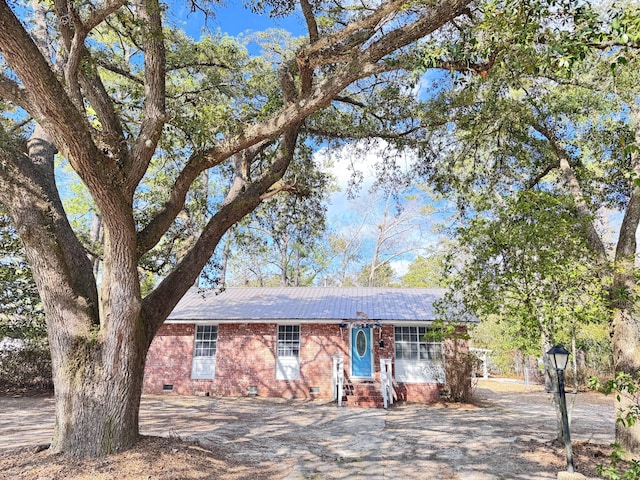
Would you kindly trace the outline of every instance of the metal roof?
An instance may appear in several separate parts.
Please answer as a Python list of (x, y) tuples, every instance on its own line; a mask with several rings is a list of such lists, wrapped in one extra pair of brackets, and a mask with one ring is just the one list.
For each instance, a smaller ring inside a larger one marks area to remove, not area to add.
[(436, 319), (433, 302), (443, 297), (445, 289), (402, 288), (282, 287), (278, 288), (228, 288), (221, 292), (191, 288), (168, 317), (169, 322), (193, 320), (226, 321), (253, 321), (303, 320), (338, 321), (348, 320), (381, 321), (385, 320), (402, 321), (427, 321)]

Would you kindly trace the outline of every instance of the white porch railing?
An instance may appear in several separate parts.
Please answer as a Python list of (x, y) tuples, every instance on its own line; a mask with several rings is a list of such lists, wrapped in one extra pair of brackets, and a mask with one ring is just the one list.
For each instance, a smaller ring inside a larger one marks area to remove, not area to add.
[(392, 369), (392, 360), (389, 358), (380, 358), (380, 374), (381, 388), (383, 400), (383, 405), (385, 409), (389, 406), (393, 404)]
[(342, 402), (344, 391), (344, 357), (337, 355), (333, 357), (333, 400), (337, 400), (339, 408), (342, 406)]

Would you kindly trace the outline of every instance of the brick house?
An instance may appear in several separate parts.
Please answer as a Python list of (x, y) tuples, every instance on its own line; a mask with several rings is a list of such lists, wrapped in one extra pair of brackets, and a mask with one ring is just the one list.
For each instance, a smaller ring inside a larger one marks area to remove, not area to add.
[(390, 382), (394, 400), (426, 402), (438, 400), (445, 383), (444, 366), (445, 356), (442, 342), (428, 340), (423, 337), (433, 326), (435, 301), (443, 296), (445, 290), (414, 288), (354, 288), (290, 287), (286, 288), (229, 288), (220, 293), (191, 289), (178, 304), (154, 339), (147, 357), (144, 384), (144, 393), (170, 393), (184, 395), (239, 396), (256, 395), (268, 397), (342, 399), (355, 406), (381, 406), (381, 382)]

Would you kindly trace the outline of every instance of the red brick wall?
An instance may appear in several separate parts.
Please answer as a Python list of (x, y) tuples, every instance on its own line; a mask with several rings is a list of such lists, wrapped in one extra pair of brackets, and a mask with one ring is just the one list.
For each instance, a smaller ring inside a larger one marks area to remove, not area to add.
[(407, 383), (398, 383), (395, 388), (395, 392), (399, 401), (403, 401), (423, 403), (432, 403), (440, 400), (440, 392), (444, 387), (443, 385), (433, 384)]
[(147, 356), (143, 388), (146, 393), (163, 393), (163, 385), (173, 385), (173, 393), (184, 395), (193, 395), (196, 389), (194, 382), (202, 381), (191, 381), (191, 368), (194, 343), (195, 324), (164, 324), (154, 338)]
[[(349, 333), (347, 329), (340, 329), (338, 325), (302, 324), (300, 328), (301, 338), (300, 361), (300, 379), (290, 381), (276, 379), (276, 362), (277, 324), (222, 324), (218, 326), (215, 380), (191, 380), (191, 368), (195, 329), (195, 324), (166, 324), (160, 329), (149, 350), (145, 372), (144, 393), (163, 393), (163, 385), (174, 385), (171, 393), (188, 395), (201, 394), (228, 396), (246, 396), (249, 386), (255, 386), (260, 396), (292, 398), (332, 398), (332, 359), (337, 352), (348, 358)], [(319, 394), (310, 394), (310, 387), (319, 387)]]
[[(300, 379), (290, 381), (276, 380), (276, 347), (278, 326), (274, 323), (251, 324), (246, 323), (220, 324), (218, 328), (215, 380), (191, 380), (191, 370), (195, 328), (194, 324), (164, 324), (152, 344), (147, 357), (144, 384), (145, 393), (163, 393), (163, 385), (174, 385), (171, 393), (185, 395), (205, 394), (225, 396), (246, 396), (249, 387), (255, 386), (259, 396), (293, 398), (332, 398), (332, 364), (334, 354), (342, 355), (345, 360), (345, 372), (348, 379), (350, 337), (348, 328), (341, 328), (336, 324), (300, 324), (301, 341), (300, 358)], [(384, 325), (381, 329), (373, 329), (374, 370), (375, 379), (379, 381), (380, 358), (394, 358), (394, 329), (392, 325)], [(396, 391), (401, 400), (420, 402), (438, 401), (440, 387), (436, 385), (412, 384), (398, 384)], [(310, 387), (319, 387), (319, 394), (310, 394)]]
[[(341, 328), (336, 324), (329, 325), (311, 324), (302, 324), (301, 329), (301, 363), (300, 380), (295, 383), (301, 397), (326, 398), (332, 398), (333, 394), (332, 390), (333, 376), (332, 370), (333, 366), (333, 357), (340, 354), (347, 362), (349, 343), (349, 333), (347, 329)], [(310, 395), (308, 390), (312, 387), (319, 387), (319, 394)]]
[(277, 330), (277, 324), (223, 324), (218, 326), (218, 339), (216, 359), (216, 377), (212, 390), (212, 394), (226, 396), (243, 396), (247, 394), (248, 387), (255, 385), (258, 389), (258, 394), (262, 396), (277, 396), (273, 386), (273, 382), (275, 378), (275, 353)]

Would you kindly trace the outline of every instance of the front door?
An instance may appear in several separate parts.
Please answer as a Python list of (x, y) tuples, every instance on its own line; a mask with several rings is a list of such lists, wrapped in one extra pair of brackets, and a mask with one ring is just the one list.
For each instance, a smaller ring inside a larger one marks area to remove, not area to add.
[(357, 378), (373, 378), (373, 373), (371, 339), (371, 328), (353, 328), (351, 338), (351, 376)]

